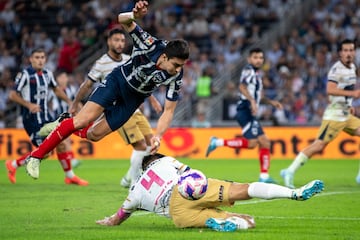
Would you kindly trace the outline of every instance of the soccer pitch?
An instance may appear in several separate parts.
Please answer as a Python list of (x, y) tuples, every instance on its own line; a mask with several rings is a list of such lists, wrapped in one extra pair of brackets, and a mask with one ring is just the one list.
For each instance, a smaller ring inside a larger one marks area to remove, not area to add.
[[(121, 178), (127, 170), (129, 164), (129, 160), (119, 161), (95, 160), (83, 161), (79, 168), (75, 169), (76, 174), (90, 182), (89, 186), (83, 187), (64, 185), (64, 175), (58, 161), (47, 160), (42, 163), (39, 180), (33, 180), (25, 174), (25, 168), (20, 168), (17, 173), (17, 183), (13, 185), (8, 182), (4, 161), (0, 161), (0, 228), (0, 239), (4, 240), (27, 239), (72, 239), (178, 239), (280, 239), (360, 239), (360, 186), (354, 181), (358, 170), (359, 162), (352, 160), (310, 160), (307, 165), (300, 169), (295, 178), (295, 185), (300, 186), (314, 179), (322, 179), (325, 184), (324, 192), (305, 202), (292, 201), (284, 199), (278, 200), (265, 200), (255, 199), (239, 202), (232, 208), (225, 208), (231, 211), (253, 215), (257, 225), (255, 229), (230, 233), (215, 232), (208, 229), (176, 229), (171, 220), (143, 211), (137, 212), (121, 225), (113, 227), (107, 227), (96, 225), (95, 220), (111, 215), (119, 208), (127, 194), (127, 190), (118, 185)], [(257, 160), (202, 160), (180, 159), (192, 167), (200, 169), (209, 177), (242, 182), (251, 182), (258, 180), (259, 165)], [(290, 160), (273, 160), (271, 164), (271, 175), (282, 184), (282, 180), (279, 176), (279, 171), (290, 164)]]

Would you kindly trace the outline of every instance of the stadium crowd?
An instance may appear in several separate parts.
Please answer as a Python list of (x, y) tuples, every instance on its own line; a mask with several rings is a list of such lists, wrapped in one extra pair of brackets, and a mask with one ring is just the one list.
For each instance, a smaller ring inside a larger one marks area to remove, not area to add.
[[(188, 117), (189, 122), (198, 115), (205, 115), (212, 96), (223, 94), (224, 101), (236, 101), (237, 84), (240, 76), (226, 80), (226, 92), (213, 86), (212, 82), (223, 73), (238, 67), (246, 48), (256, 43), (271, 26), (286, 18), (286, 14), (299, 0), (266, 0), (250, 1), (218, 0), (210, 1), (176, 0), (165, 1), (143, 20), (144, 29), (163, 39), (183, 38), (190, 42), (191, 48), (190, 60), (185, 67), (182, 100), (192, 103), (193, 115)], [(116, 17), (119, 12), (132, 10), (133, 1), (97, 0), (88, 1), (50, 0), (0, 0), (0, 127), (16, 127), (13, 120), (18, 114), (14, 105), (7, 100), (7, 95), (13, 84), (15, 76), (19, 69), (28, 64), (28, 56), (32, 49), (40, 46), (46, 49), (48, 56), (48, 68), (53, 71), (65, 70), (70, 74), (73, 85), (78, 86), (86, 76), (88, 68), (78, 71), (82, 53), (97, 42), (103, 41), (107, 31), (116, 26)], [(337, 55), (337, 42), (345, 38), (360, 39), (360, 0), (319, 0), (316, 9), (302, 23), (300, 27), (295, 28), (273, 43), (270, 49), (265, 49), (266, 62), (262, 70), (266, 97), (278, 100), (284, 105), (284, 110), (276, 110), (270, 107), (261, 107), (259, 119), (272, 121), (274, 125), (291, 124), (319, 124), (324, 109), (327, 103), (325, 92), (326, 74)], [(151, 118), (159, 117), (145, 104), (145, 113)], [(360, 49), (357, 49), (356, 65), (360, 66)], [(355, 101), (356, 106), (360, 106), (360, 101)]]

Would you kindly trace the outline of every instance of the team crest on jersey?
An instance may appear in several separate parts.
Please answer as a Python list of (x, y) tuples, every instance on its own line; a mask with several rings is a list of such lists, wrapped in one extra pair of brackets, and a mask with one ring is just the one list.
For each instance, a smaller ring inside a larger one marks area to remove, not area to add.
[(148, 45), (152, 45), (154, 42), (154, 38), (152, 36), (148, 36), (145, 40), (145, 44)]

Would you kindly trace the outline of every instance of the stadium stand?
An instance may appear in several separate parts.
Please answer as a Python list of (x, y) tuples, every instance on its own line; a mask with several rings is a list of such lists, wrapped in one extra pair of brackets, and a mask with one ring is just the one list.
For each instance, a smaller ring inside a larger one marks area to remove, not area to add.
[[(252, 46), (262, 47), (266, 53), (266, 63), (263, 68), (266, 95), (281, 101), (285, 107), (284, 111), (275, 111), (271, 108), (263, 106), (259, 118), (267, 124), (274, 125), (318, 125), (326, 102), (324, 90), (327, 70), (336, 57), (336, 42), (344, 38), (360, 39), (360, 2), (351, 0), (317, 0), (313, 1), (285, 0), (236, 1), (232, 0), (197, 1), (193, 0), (168, 0), (151, 3), (153, 8), (142, 24), (146, 30), (161, 38), (185, 38), (191, 45), (191, 59), (185, 68), (183, 93), (175, 115), (174, 126), (189, 126), (198, 112), (205, 113), (212, 126), (220, 126), (237, 125), (232, 119), (236, 101), (237, 83), (247, 50)], [(7, 127), (14, 127), (14, 121), (5, 120), (18, 115), (15, 105), (6, 102), (6, 91), (12, 86), (17, 70), (28, 63), (26, 58), (31, 50), (38, 45), (48, 49), (49, 59), (48, 67), (55, 72), (59, 67), (58, 62), (65, 44), (70, 41), (76, 42), (79, 54), (75, 56), (76, 61), (67, 72), (73, 72), (75, 85), (82, 81), (92, 63), (105, 49), (104, 37), (108, 29), (115, 26), (117, 12), (131, 10), (132, 1), (98, 0), (87, 1), (51, 0), (2, 0), (0, 4), (0, 89), (4, 94), (0, 100), (0, 123)], [(209, 95), (205, 101), (197, 96), (197, 81), (203, 81), (205, 72), (210, 79)], [(156, 119), (157, 115), (145, 103), (145, 111), (150, 118)], [(356, 64), (360, 65), (360, 50), (357, 49)], [(8, 114), (1, 114), (4, 110)], [(360, 103), (355, 101), (357, 107)]]

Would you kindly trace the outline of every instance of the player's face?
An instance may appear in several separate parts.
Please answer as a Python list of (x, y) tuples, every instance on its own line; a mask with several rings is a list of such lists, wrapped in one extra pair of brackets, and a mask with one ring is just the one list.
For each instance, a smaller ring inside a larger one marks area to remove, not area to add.
[(126, 39), (124, 34), (122, 34), (118, 33), (111, 36), (108, 40), (108, 46), (110, 51), (117, 55), (119, 55), (122, 53), (126, 43)]
[(248, 63), (252, 65), (257, 68), (259, 68), (263, 65), (264, 61), (264, 56), (262, 52), (256, 53), (257, 52), (253, 53), (248, 57)]
[(46, 61), (46, 57), (44, 52), (36, 52), (32, 54), (30, 58), (30, 62), (33, 68), (37, 70), (42, 70), (44, 68)]
[(163, 55), (164, 61), (158, 66), (162, 69), (166, 71), (171, 75), (175, 75), (180, 72), (186, 61), (187, 60), (180, 59), (175, 57), (170, 59)]
[(339, 53), (340, 57), (340, 60), (344, 65), (349, 66), (350, 66), (351, 63), (353, 63), (355, 56), (355, 45), (352, 43), (348, 43), (350, 44), (344, 44), (343, 43), (342, 48)]

